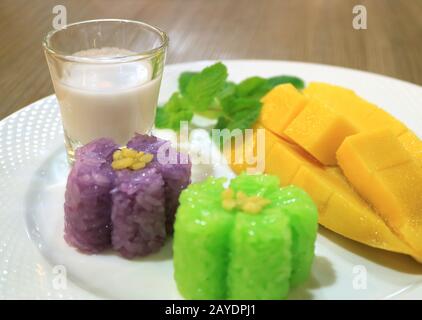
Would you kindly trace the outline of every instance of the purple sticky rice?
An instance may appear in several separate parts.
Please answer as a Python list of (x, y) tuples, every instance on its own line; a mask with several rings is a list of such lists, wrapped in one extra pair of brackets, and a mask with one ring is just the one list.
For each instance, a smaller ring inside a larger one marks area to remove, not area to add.
[[(96, 140), (76, 150), (76, 160), (68, 178), (65, 196), (65, 240), (72, 246), (85, 253), (98, 253), (111, 247), (120, 252), (122, 256), (129, 258), (137, 256), (143, 256), (156, 251), (164, 244), (166, 236), (173, 231), (174, 216), (179, 204), (178, 199), (181, 191), (190, 183), (191, 165), (187, 156), (176, 152), (171, 146), (170, 142), (147, 135), (137, 135), (128, 143), (128, 147), (154, 155), (154, 160), (143, 169), (137, 171), (127, 170), (113, 170), (111, 166), (114, 151), (119, 147), (112, 140), (104, 138)], [(161, 152), (169, 161), (160, 161)], [(168, 159), (168, 155), (172, 155), (172, 159)]]
[(161, 248), (165, 241), (166, 235), (165, 224), (166, 220), (165, 213), (164, 182), (160, 173), (154, 168), (147, 168), (136, 171), (125, 170), (117, 171), (116, 186), (112, 191), (112, 201), (113, 205), (111, 215), (111, 219), (113, 227), (112, 232), (112, 242), (113, 248), (126, 258), (132, 258), (136, 256), (144, 256), (157, 251)]
[(98, 253), (110, 247), (111, 243), (111, 197), (110, 192), (114, 185), (115, 176), (115, 172), (111, 167), (112, 154), (119, 147), (112, 140), (104, 138), (94, 141), (78, 149), (76, 153), (76, 161), (69, 175), (66, 188), (64, 209), (65, 213), (65, 220), (64, 237), (67, 243), (83, 252), (90, 253)]
[(165, 140), (160, 139), (154, 136), (137, 134), (128, 142), (127, 146), (138, 151), (141, 151), (153, 154), (154, 158), (150, 165), (152, 167), (156, 168), (161, 174), (165, 183), (166, 215), (166, 230), (170, 235), (173, 231), (173, 227), (176, 211), (179, 205), (179, 198), (181, 191), (187, 187), (190, 183), (191, 173), (191, 164), (187, 155), (178, 152), (172, 147), (170, 142)]

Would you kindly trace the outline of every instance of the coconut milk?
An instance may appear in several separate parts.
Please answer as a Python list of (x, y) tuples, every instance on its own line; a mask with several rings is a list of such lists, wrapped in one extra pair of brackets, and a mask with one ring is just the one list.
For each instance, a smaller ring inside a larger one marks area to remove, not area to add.
[[(138, 61), (134, 62), (101, 63), (89, 64), (67, 62), (62, 79), (55, 81), (55, 90), (60, 105), (67, 146), (73, 149), (101, 137), (108, 137), (123, 145), (132, 137), (135, 132), (146, 133), (150, 131), (153, 125), (161, 78), (152, 79), (152, 67), (149, 62)], [(103, 48), (83, 51), (73, 54), (78, 56), (106, 58), (124, 56), (133, 53), (129, 51), (116, 48)]]

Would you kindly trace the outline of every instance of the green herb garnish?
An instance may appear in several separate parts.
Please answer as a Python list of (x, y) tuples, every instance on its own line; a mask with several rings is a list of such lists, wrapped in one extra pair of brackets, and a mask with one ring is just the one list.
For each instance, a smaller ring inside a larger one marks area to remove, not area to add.
[(170, 128), (174, 130), (179, 130), (181, 121), (191, 122), (194, 114), (217, 120), (215, 127), (217, 129), (238, 129), (242, 130), (251, 127), (258, 117), (261, 109), (261, 104), (260, 100), (266, 93), (279, 84), (290, 83), (299, 89), (303, 89), (304, 83), (301, 79), (291, 76), (280, 76), (268, 78), (264, 78), (256, 76), (248, 78), (236, 84), (227, 80), (228, 75), (226, 66), (219, 62), (204, 69), (200, 72), (185, 72), (180, 75), (179, 80), (179, 91), (173, 94), (167, 103), (157, 109), (157, 114), (155, 122), (156, 127), (161, 128)]

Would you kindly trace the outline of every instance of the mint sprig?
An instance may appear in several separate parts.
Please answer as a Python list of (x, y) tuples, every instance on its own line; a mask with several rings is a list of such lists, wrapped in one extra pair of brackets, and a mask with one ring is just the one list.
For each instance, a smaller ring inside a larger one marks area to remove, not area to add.
[(228, 75), (226, 66), (219, 62), (203, 69), (201, 72), (185, 72), (180, 75), (179, 80), (179, 92), (175, 92), (171, 97), (167, 103), (157, 109), (157, 114), (155, 124), (157, 128), (168, 128), (179, 131), (180, 121), (191, 121), (195, 114), (218, 120), (215, 126), (216, 129), (242, 129), (250, 128), (258, 118), (261, 110), (261, 105), (260, 100), (266, 93), (279, 84), (290, 83), (300, 90), (304, 87), (304, 82), (299, 78), (292, 76), (279, 76), (268, 78), (264, 78), (256, 76), (248, 78), (236, 84), (227, 80)]
[(156, 127), (161, 128), (169, 128), (178, 131), (180, 128), (180, 121), (191, 121), (193, 114), (192, 107), (190, 106), (190, 102), (179, 93), (175, 91), (167, 103), (162, 107), (157, 108), (155, 123)]
[(186, 71), (188, 72), (183, 72), (179, 77), (178, 83), (179, 85), (179, 89), (180, 93), (184, 94), (186, 93), (186, 89), (192, 77), (198, 74), (198, 72), (192, 72)]
[(224, 100), (222, 106), (223, 111), (219, 118), (215, 127), (217, 129), (221, 129), (221, 130), (226, 128), (230, 130), (238, 129), (243, 130), (249, 128), (251, 128), (254, 123), (258, 117), (261, 110), (261, 103), (257, 100), (253, 98), (235, 97), (231, 97)]
[(193, 107), (194, 111), (206, 111), (211, 104), (215, 98), (223, 89), (228, 75), (226, 66), (220, 62), (206, 68), (199, 73), (192, 76), (188, 84), (187, 85), (185, 95), (190, 101)]

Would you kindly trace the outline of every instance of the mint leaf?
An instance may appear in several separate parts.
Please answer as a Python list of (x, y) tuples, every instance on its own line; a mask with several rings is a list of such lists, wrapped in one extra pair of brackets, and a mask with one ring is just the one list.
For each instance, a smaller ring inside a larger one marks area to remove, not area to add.
[(236, 113), (245, 109), (255, 109), (259, 108), (261, 104), (258, 100), (254, 98), (244, 97), (239, 97), (231, 96), (229, 97), (228, 97), (222, 101), (222, 109), (225, 115), (231, 115)]
[(263, 78), (259, 77), (255, 76), (257, 77), (251, 77), (244, 80), (238, 84), (236, 88), (236, 92), (238, 96), (248, 96), (253, 95), (254, 91), (259, 90), (259, 88), (263, 87), (267, 82), (267, 80)]
[(158, 107), (156, 115), (155, 124), (157, 128), (169, 128), (178, 131), (180, 128), (180, 121), (191, 121), (193, 114), (191, 106), (187, 100), (183, 96), (176, 92), (171, 97), (167, 103), (163, 107)]
[(236, 85), (234, 82), (226, 81), (221, 92), (217, 95), (217, 99), (222, 100), (231, 95), (235, 94), (236, 90)]
[(259, 107), (254, 109), (248, 109), (246, 108), (236, 114), (227, 125), (228, 130), (238, 129), (242, 130), (246, 129), (251, 128), (256, 121), (259, 116), (261, 109), (259, 103)]
[[(235, 129), (239, 129), (243, 131), (245, 129), (251, 128), (256, 121), (259, 116), (261, 109), (261, 104), (256, 100), (253, 108), (244, 107), (242, 108), (237, 107), (232, 109), (239, 109), (240, 111), (234, 114), (230, 115), (223, 115), (219, 117), (217, 122), (215, 128), (220, 130), (227, 129), (231, 131)], [(224, 137), (221, 145), (221, 138), (220, 141), (215, 141), (218, 145), (222, 146), (226, 143), (226, 139)], [(231, 136), (232, 139), (235, 135)]]
[(266, 79), (258, 76), (250, 77), (236, 84), (227, 80), (227, 69), (225, 65), (220, 62), (203, 69), (201, 72), (183, 72), (178, 79), (179, 92), (174, 93), (166, 104), (162, 107), (157, 109), (156, 124), (157, 128), (170, 128), (176, 130), (180, 130), (180, 121), (191, 121), (194, 114), (200, 115), (213, 119), (218, 119), (215, 128), (222, 129), (226, 128), (230, 130), (251, 128), (259, 116), (261, 108), (260, 99), (277, 85), (287, 83), (292, 83), (296, 88), (301, 89), (304, 87), (304, 82), (300, 78), (285, 75), (273, 77)]
[(298, 89), (304, 89), (304, 82), (299, 78), (291, 76), (277, 76), (266, 79), (259, 77), (254, 77), (248, 78), (239, 83), (236, 89), (237, 95), (242, 97), (246, 97), (253, 98), (259, 100), (267, 93), (271, 90), (276, 86), (280, 84), (290, 83)]
[(201, 70), (201, 72), (192, 76), (186, 88), (185, 95), (190, 101), (193, 107), (193, 111), (205, 111), (214, 100), (217, 95), (224, 87), (226, 81), (227, 75), (227, 69), (225, 65), (220, 62)]
[(258, 100), (249, 98), (231, 98), (225, 100), (223, 106), (223, 115), (219, 117), (216, 126), (217, 129), (222, 129), (227, 128), (230, 130), (237, 129), (241, 129), (241, 130), (252, 127), (252, 126), (257, 119), (261, 110), (261, 104)]
[(192, 77), (198, 74), (198, 72), (192, 72), (186, 71), (188, 72), (184, 72), (180, 75), (178, 80), (179, 90), (182, 94), (184, 94), (186, 93), (186, 89)]
[(226, 81), (223, 88), (205, 111), (196, 111), (196, 113), (202, 116), (206, 117), (210, 119), (216, 119), (221, 115), (222, 111), (222, 105), (225, 100), (234, 96), (236, 89), (236, 84), (232, 82)]
[(290, 76), (285, 75), (281, 76), (277, 76), (267, 79), (267, 86), (268, 90), (270, 90), (274, 87), (280, 84), (290, 83), (298, 89), (303, 89), (305, 85), (303, 80), (297, 77), (293, 76)]

